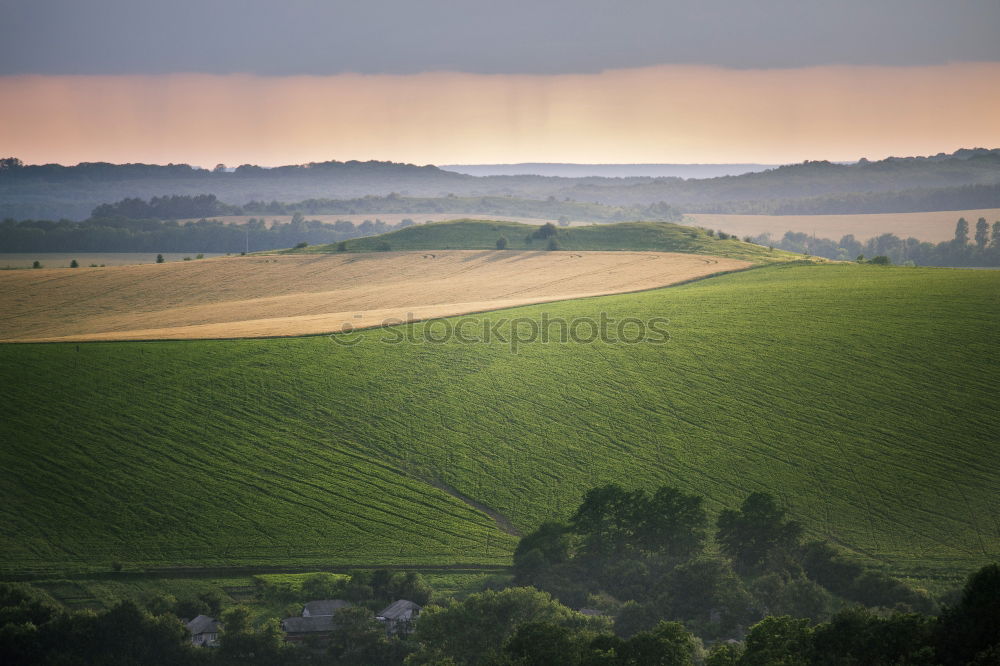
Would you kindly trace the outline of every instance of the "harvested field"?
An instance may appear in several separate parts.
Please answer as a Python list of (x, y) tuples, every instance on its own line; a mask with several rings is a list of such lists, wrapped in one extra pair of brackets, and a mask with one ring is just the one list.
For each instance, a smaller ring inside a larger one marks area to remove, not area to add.
[[(20, 253), (0, 253), (0, 270), (31, 268), (34, 261), (39, 261), (44, 268), (69, 268), (75, 259), (83, 268), (92, 264), (110, 266), (145, 264), (156, 264), (157, 253), (151, 252), (64, 252), (40, 253), (22, 252)], [(198, 254), (193, 252), (160, 253), (166, 262), (183, 261), (185, 257), (193, 260)], [(222, 253), (201, 253), (206, 257), (226, 256)]]
[(229, 257), (170, 264), (123, 266), (94, 269), (10, 271), (0, 275), (0, 342), (234, 338), (307, 335), (382, 325), (386, 320), (425, 319), (535, 303), (649, 289), (752, 265), (746, 261), (690, 254), (654, 252), (534, 252), (452, 251)]
[(696, 225), (721, 230), (741, 236), (769, 233), (778, 240), (787, 231), (802, 232), (837, 241), (846, 234), (853, 234), (860, 241), (885, 233), (892, 233), (902, 238), (915, 237), (922, 241), (935, 243), (953, 239), (956, 221), (963, 216), (973, 228), (977, 219), (983, 217), (991, 224), (1000, 218), (1000, 209), (978, 209), (974, 210), (904, 213), (824, 215), (741, 215), (694, 213), (686, 216)]

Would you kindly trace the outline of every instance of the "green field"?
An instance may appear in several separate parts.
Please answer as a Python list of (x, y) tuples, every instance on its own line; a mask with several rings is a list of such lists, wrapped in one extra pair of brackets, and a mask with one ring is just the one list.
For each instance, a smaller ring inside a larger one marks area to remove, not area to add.
[[(400, 564), (507, 563), (517, 539), (467, 500), (490, 506), (521, 530), (572, 512), (585, 489), (607, 481), (652, 488), (665, 483), (706, 495), (711, 511), (735, 506), (754, 489), (775, 493), (812, 535), (827, 538), (899, 574), (928, 579), (962, 574), (1000, 555), (1000, 272), (829, 264), (766, 267), (653, 291), (532, 306), (478, 315), (473, 320), (492, 322), (511, 317), (667, 317), (670, 339), (666, 344), (528, 343), (512, 354), (508, 343), (427, 342), (424, 334), (441, 335), (443, 320), (362, 332), (359, 345), (343, 346), (326, 337), (263, 340), (18, 345), (0, 346), (0, 497), (0, 574), (109, 570), (117, 560), (124, 568), (241, 565), (315, 566)], [(396, 345), (379, 341), (393, 333), (411, 332), (417, 341)]]
[[(765, 263), (801, 258), (795, 254), (733, 239), (721, 240), (706, 233), (703, 229), (664, 222), (624, 222), (613, 224), (598, 224), (558, 229), (557, 240), (562, 250), (588, 251), (601, 250), (657, 251), (698, 253)], [(496, 240), (502, 236), (508, 240), (507, 250), (545, 250), (549, 242), (545, 239), (527, 239), (539, 226), (504, 221), (457, 220), (412, 226), (386, 234), (354, 239), (344, 242), (345, 251), (368, 252), (383, 250), (496, 249)], [(286, 253), (326, 253), (338, 251), (338, 243), (282, 251)]]

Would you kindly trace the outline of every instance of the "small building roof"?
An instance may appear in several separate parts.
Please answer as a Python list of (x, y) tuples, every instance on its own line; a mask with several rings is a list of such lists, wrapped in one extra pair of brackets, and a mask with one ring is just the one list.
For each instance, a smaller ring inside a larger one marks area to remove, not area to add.
[(282, 629), (287, 633), (293, 634), (327, 632), (333, 631), (334, 627), (334, 618), (328, 614), (324, 616), (298, 617), (285, 618), (281, 621)]
[(378, 619), (392, 620), (409, 619), (423, 608), (414, 602), (404, 599), (400, 599), (391, 604), (376, 615)]
[(311, 601), (305, 604), (303, 611), (303, 617), (312, 616), (332, 616), (338, 610), (342, 608), (350, 607), (354, 604), (348, 601), (337, 599), (332, 600), (321, 600)]
[(204, 615), (199, 615), (187, 623), (186, 627), (192, 635), (196, 635), (206, 633), (217, 633), (219, 624), (217, 620), (211, 617)]
[(605, 612), (597, 609), (585, 608), (580, 608), (577, 612), (583, 615), (588, 616), (605, 616), (606, 614)]

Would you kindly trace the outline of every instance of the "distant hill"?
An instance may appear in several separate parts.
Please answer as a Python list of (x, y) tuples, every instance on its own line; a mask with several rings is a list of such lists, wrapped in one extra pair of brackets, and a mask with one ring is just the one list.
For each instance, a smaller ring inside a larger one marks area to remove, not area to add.
[[(614, 224), (601, 224), (557, 229), (554, 237), (560, 249), (580, 251), (613, 250), (685, 252), (762, 262), (803, 258), (799, 255), (781, 252), (733, 238), (722, 240), (701, 229), (664, 222), (625, 222)], [(366, 252), (396, 250), (496, 249), (498, 238), (507, 239), (507, 250), (547, 250), (550, 238), (538, 237), (541, 231), (538, 226), (509, 222), (465, 219), (412, 226), (385, 234), (349, 240), (342, 243), (307, 247), (284, 251), (290, 253)]]
[[(538, 175), (495, 175), (478, 177), (427, 166), (386, 162), (326, 162), (268, 168), (244, 164), (232, 171), (199, 169), (184, 165), (165, 165), (86, 163), (71, 167), (56, 165), (24, 165), (14, 158), (0, 159), (0, 218), (84, 219), (96, 205), (129, 198), (151, 198), (155, 196), (214, 194), (218, 199), (238, 206), (253, 201), (289, 201), (388, 195), (392, 193), (410, 197), (501, 196), (604, 204), (614, 206), (648, 205), (664, 202), (690, 213), (787, 213), (890, 212), (1000, 207), (997, 190), (962, 190), (971, 186), (994, 186), (1000, 183), (1000, 150), (973, 149), (928, 157), (894, 158), (846, 165), (814, 160), (746, 174), (687, 180), (675, 177), (612, 178), (595, 176), (561, 177)], [(977, 197), (977, 202), (962, 202), (963, 197)]]
[[(999, 205), (997, 190), (961, 189), (970, 186), (994, 186), (1000, 183), (1000, 150), (967, 157), (889, 159), (848, 165), (819, 161), (783, 166), (762, 172), (700, 180), (659, 179), (625, 185), (608, 180), (580, 182), (555, 194), (577, 200), (623, 205), (653, 199), (666, 201), (688, 212), (764, 214), (813, 214), (899, 212), (984, 207)], [(977, 199), (972, 203), (962, 203), (963, 196)]]
[(32, 219), (84, 219), (99, 205), (131, 198), (150, 199), (163, 196), (212, 194), (221, 200), (236, 204), (244, 204), (253, 201), (295, 201), (318, 198), (350, 198), (410, 191), (437, 196), (471, 189), (463, 183), (477, 180), (470, 176), (443, 171), (436, 167), (388, 162), (334, 161), (267, 168), (243, 164), (232, 171), (203, 169), (186, 165), (83, 163), (75, 166), (48, 165), (24, 165), (14, 158), (0, 160), (0, 218)]
[(519, 163), (515, 164), (485, 164), (441, 165), (444, 170), (475, 176), (493, 176), (532, 175), (574, 178), (584, 177), (631, 178), (639, 177), (650, 178), (670, 177), (675, 178), (710, 178), (763, 171), (780, 165), (748, 164), (586, 164), (564, 163)]

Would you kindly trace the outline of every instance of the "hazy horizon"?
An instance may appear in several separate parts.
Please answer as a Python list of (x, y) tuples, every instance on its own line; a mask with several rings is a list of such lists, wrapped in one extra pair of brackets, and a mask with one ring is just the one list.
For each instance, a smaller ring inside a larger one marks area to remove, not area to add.
[(278, 165), (330, 160), (387, 160), (423, 164), (573, 163), (578, 164), (784, 164), (819, 159), (841, 161), (951, 152), (962, 147), (1000, 145), (1000, 125), (993, 110), (1000, 104), (1000, 45), (991, 35), (1000, 18), (1000, 4), (969, 0), (944, 5), (928, 0), (888, 0), (878, 5), (851, 1), (831, 6), (776, 0), (747, 5), (726, 0), (634, 3), (627, 12), (608, 0), (556, 0), (542, 6), (516, 1), (499, 6), (431, 0), (418, 6), (385, 0), (368, 5), (302, 2), (293, 11), (256, 0), (135, 5), (124, 0), (0, 2), (5, 19), (0, 29), (0, 135), (3, 152), (33, 163), (122, 162)]

